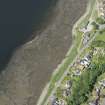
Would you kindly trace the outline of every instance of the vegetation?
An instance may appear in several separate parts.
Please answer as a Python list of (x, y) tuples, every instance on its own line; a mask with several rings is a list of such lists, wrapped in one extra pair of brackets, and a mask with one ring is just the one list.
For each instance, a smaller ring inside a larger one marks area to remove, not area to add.
[[(74, 81), (73, 90), (72, 89), (72, 94), (69, 98), (68, 101), (68, 105), (79, 105), (85, 102), (89, 97), (89, 95), (94, 87), (95, 82), (96, 84), (97, 77), (101, 75), (101, 74), (105, 72), (105, 68), (104, 70), (105, 66), (105, 56), (104, 58), (101, 58), (101, 60), (100, 59), (98, 64), (92, 63), (90, 67), (91, 68), (89, 68), (79, 77), (78, 81)], [(103, 59), (104, 61), (104, 63), (102, 64), (101, 64), (100, 60), (101, 62)]]

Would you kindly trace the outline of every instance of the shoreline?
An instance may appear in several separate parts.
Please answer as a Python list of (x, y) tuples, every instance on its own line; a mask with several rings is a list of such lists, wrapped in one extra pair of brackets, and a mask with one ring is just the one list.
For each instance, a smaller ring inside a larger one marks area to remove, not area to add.
[[(5, 90), (8, 92), (8, 96), (10, 96), (17, 104), (22, 105), (23, 105), (24, 99), (26, 97), (31, 97), (29, 104), (30, 105), (36, 105), (36, 101), (37, 101), (41, 93), (41, 92), (50, 79), (51, 75), (58, 64), (60, 64), (62, 59), (66, 56), (65, 55), (70, 47), (71, 41), (71, 30), (73, 25), (77, 20), (82, 15), (84, 10), (80, 10), (84, 8), (85, 8), (84, 5), (85, 1), (84, 0), (80, 0), (80, 2), (77, 2), (77, 0), (59, 0), (59, 2), (57, 6), (56, 7), (56, 16), (54, 16), (54, 19), (49, 24), (40, 34), (41, 35), (36, 38), (31, 42), (27, 44), (25, 44), (20, 48), (16, 51), (14, 53), (12, 58), (7, 67), (0, 77), (0, 81), (4, 83), (5, 84), (0, 83), (0, 87), (1, 86), (5, 88), (7, 87), (9, 88)], [(5, 101), (6, 104), (6, 102), (9, 104), (5, 99), (5, 97), (3, 97)], [(0, 99), (1, 103), (3, 101), (2, 98)], [(83, 8), (81, 8), (81, 3), (83, 7)], [(77, 11), (78, 9), (78, 13), (76, 13)], [(17, 88), (13, 88), (16, 87), (17, 85)], [(21, 91), (22, 89), (23, 91), (23, 92)], [(5, 92), (4, 95), (6, 95)], [(1, 94), (0, 97), (2, 97)], [(76, 6), (77, 8), (74, 7)], [(25, 95), (23, 94), (26, 93)], [(20, 102), (22, 103), (17, 103)], [(24, 87), (23, 85), (24, 83)], [(15, 94), (15, 98), (14, 96)]]
[[(89, 1), (87, 5), (86, 12), (82, 15), (84, 16), (81, 16), (79, 20), (74, 24), (72, 31), (72, 37), (77, 34), (74, 34), (77, 32), (75, 31), (77, 26), (78, 27), (81, 23), (82, 24), (84, 20), (84, 19), (88, 17), (89, 19), (91, 15), (92, 2), (91, 4), (90, 2), (92, 1)], [(65, 63), (67, 58), (66, 57), (70, 55), (70, 53), (75, 45), (76, 43), (75, 44), (75, 39), (74, 39), (71, 46), (66, 55), (64, 59), (63, 60), (54, 71), (51, 77), (51, 78), (55, 78), (54, 77), (59, 71), (60, 73), (60, 69), (63, 64), (64, 66), (64, 62)], [(47, 84), (43, 90), (41, 95), (37, 103), (37, 105), (41, 105), (45, 103), (42, 102), (45, 101), (43, 97), (45, 97), (47, 95), (49, 87), (50, 87), (51, 81), (50, 79), (50, 82)], [(72, 64), (75, 59), (74, 59), (71, 64), (72, 66)]]
[[(82, 15), (79, 20), (74, 24), (72, 31), (73, 35), (72, 33), (72, 38), (75, 34), (75, 28), (79, 26), (80, 23), (81, 25), (81, 21), (82, 23), (84, 19), (87, 18), (88, 15), (92, 13), (90, 13), (91, 10), (91, 6), (93, 6), (89, 3), (91, 2), (88, 2), (86, 10), (84, 14), (83, 13), (83, 17)], [(58, 73), (61, 66), (65, 63), (67, 58), (65, 57), (70, 56), (69, 55), (75, 45), (75, 40), (73, 40), (72, 45), (71, 44), (70, 48), (66, 54), (64, 59), (62, 61), (60, 64), (59, 63), (57, 67), (52, 74), (51, 78), (52, 78)], [(49, 89), (50, 83), (49, 81), (43, 90), (41, 96), (40, 96), (38, 101), (37, 104), (38, 105), (42, 105), (44, 98), (42, 97), (45, 97), (48, 92), (47, 90)], [(90, 17), (90, 16), (89, 15), (89, 17)], [(71, 63), (71, 65), (72, 65), (72, 64)]]

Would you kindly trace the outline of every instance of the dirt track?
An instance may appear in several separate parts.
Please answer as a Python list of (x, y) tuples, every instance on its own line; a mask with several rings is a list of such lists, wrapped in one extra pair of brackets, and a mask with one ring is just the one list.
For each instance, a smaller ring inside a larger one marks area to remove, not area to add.
[(29, 43), (24, 45), (15, 52), (13, 56), (6, 69), (2, 73), (0, 76), (0, 105), (36, 105), (36, 103), (44, 87), (49, 80), (53, 71), (61, 61), (64, 57), (71, 44), (72, 38), (71, 39), (72, 33), (72, 29), (73, 25), (80, 17), (85, 11), (86, 7), (86, 0), (59, 0), (59, 1), (54, 9), (52, 13), (52, 17), (53, 17), (49, 22), (49, 24), (46, 20), (47, 24), (45, 28), (43, 25), (43, 29), (32, 42)]

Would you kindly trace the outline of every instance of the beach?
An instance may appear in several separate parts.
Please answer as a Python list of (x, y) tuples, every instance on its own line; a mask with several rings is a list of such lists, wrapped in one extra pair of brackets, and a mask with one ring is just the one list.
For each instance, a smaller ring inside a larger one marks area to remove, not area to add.
[[(45, 86), (49, 81), (52, 73), (53, 73), (58, 64), (60, 64), (63, 59), (65, 56), (72, 43), (72, 28), (76, 21), (84, 14), (86, 7), (87, 1), (85, 0), (59, 0), (52, 12), (51, 19), (44, 21), (48, 24), (42, 26), (42, 30), (38, 32), (35, 38), (18, 48), (14, 53), (10, 61), (4, 71), (1, 73), (0, 78), (0, 104), (5, 105), (5, 104), (9, 105), (8, 104), (12, 105), (12, 104), (16, 103), (16, 105), (25, 105), (23, 104), (30, 105), (35, 105)], [(37, 33), (32, 33), (35, 34)]]

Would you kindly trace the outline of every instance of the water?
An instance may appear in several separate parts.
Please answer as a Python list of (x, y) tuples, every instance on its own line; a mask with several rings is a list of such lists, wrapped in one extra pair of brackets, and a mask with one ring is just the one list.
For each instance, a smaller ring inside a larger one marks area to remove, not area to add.
[(9, 60), (12, 53), (15, 48), (20, 45), (31, 36), (33, 31), (39, 27), (39, 23), (41, 23), (42, 22), (44, 17), (47, 12), (49, 7), (51, 7), (52, 4), (56, 4), (55, 3), (56, 0), (0, 0), (0, 69), (2, 69), (3, 68), (6, 63), (7, 65), (8, 60)]

